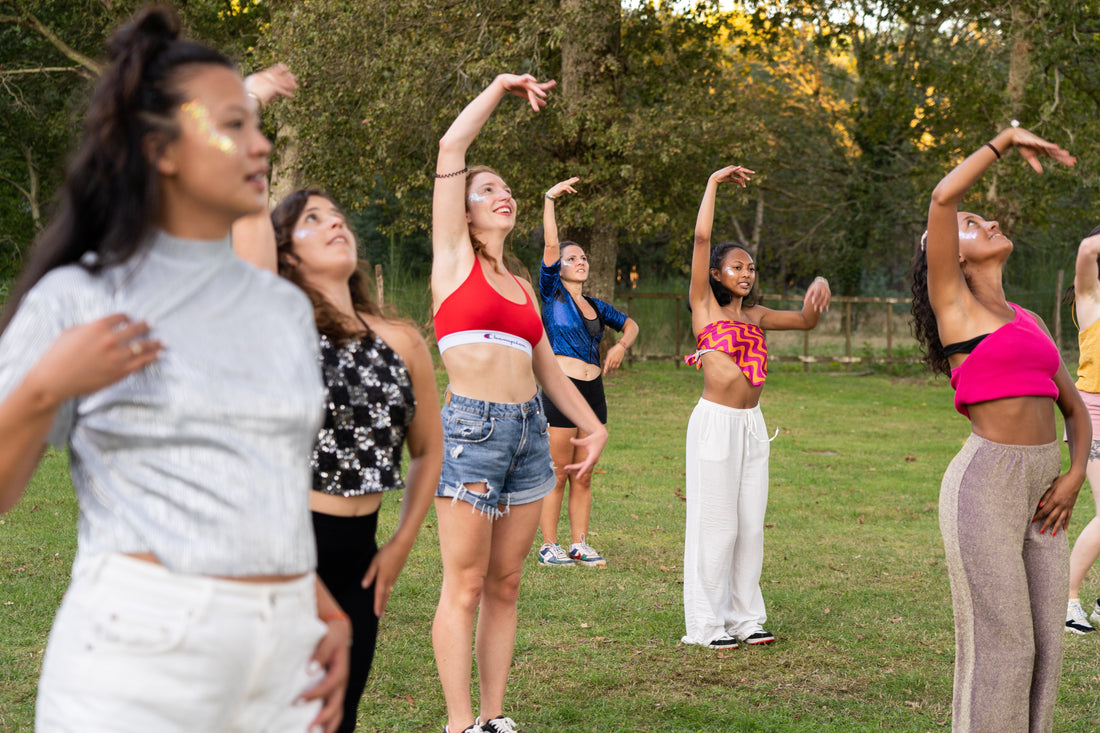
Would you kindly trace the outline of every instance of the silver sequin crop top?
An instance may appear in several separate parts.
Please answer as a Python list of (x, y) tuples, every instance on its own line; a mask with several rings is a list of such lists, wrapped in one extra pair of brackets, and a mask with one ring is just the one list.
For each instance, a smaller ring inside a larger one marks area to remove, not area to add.
[(324, 493), (350, 497), (405, 488), (400, 471), (403, 445), (416, 405), (410, 376), (403, 360), (377, 334), (336, 344), (323, 334), (320, 339), (320, 360), (326, 391), (325, 418), (312, 454), (313, 489)]
[(156, 363), (104, 389), (64, 404), (58, 414), (48, 442), (69, 449), (72, 478), (79, 505), (77, 562), (104, 553), (151, 553), (174, 572), (223, 576), (297, 574), (313, 570), (317, 559), (309, 509), (310, 453), (321, 422), (323, 389), (317, 366), (317, 336), (311, 305), (298, 287), (236, 258), (227, 239), (216, 241), (181, 240), (158, 231), (149, 246), (123, 264), (92, 274), (76, 264), (51, 270), (26, 296), (0, 340), (0, 399), (9, 394), (64, 329), (118, 312), (147, 321), (165, 348)]

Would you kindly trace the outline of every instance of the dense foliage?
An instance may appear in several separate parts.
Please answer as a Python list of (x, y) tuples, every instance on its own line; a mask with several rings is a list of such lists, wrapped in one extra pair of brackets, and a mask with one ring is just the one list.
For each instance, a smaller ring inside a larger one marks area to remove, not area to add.
[[(276, 194), (303, 182), (324, 187), (355, 214), (366, 256), (402, 273), (423, 274), (431, 257), (427, 234), (436, 142), (458, 110), (500, 71), (520, 71), (562, 81), (547, 109), (537, 116), (517, 100), (506, 100), (471, 150), (471, 161), (492, 164), (512, 183), (521, 207), (513, 248), (530, 265), (539, 258), (542, 191), (567, 176), (581, 176), (580, 193), (558, 206), (563, 234), (590, 245), (597, 293), (612, 289), (616, 274), (638, 270), (641, 287), (684, 274), (697, 202), (709, 172), (729, 162), (742, 162), (760, 173), (750, 189), (721, 192), (716, 237), (743, 240), (757, 253), (767, 289), (797, 288), (819, 272), (830, 276), (838, 293), (901, 294), (909, 257), (923, 227), (928, 194), (944, 171), (1014, 118), (1079, 155), (1079, 166), (1035, 176), (1015, 154), (996, 166), (967, 205), (999, 221), (1018, 245), (1007, 276), (1015, 298), (1048, 314), (1054, 306), (1055, 271), (1072, 267), (1072, 250), (1098, 217), (1091, 202), (1100, 134), (1099, 4), (1096, 0), (941, 3), (921, 0), (792, 0), (735, 4), (558, 0), (542, 3), (492, 0), (178, 0), (191, 34), (229, 50), (248, 72), (273, 61), (286, 61), (302, 79), (299, 96), (264, 113), (277, 143)], [(11, 276), (46, 216), (107, 32), (139, 4), (131, 0), (0, 0), (0, 275)]]

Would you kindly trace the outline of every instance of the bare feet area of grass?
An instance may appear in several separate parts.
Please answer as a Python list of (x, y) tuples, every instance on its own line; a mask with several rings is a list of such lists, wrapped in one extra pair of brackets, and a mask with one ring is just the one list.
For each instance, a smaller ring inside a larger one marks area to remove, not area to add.
[[(666, 363), (637, 363), (607, 378), (610, 442), (595, 475), (591, 544), (609, 560), (607, 569), (540, 567), (532, 551), (522, 584), (516, 654), (504, 710), (523, 733), (632, 731), (771, 731), (801, 733), (870, 731), (949, 731), (954, 649), (950, 598), (937, 517), (938, 486), (944, 469), (969, 432), (969, 423), (953, 410), (951, 390), (944, 379), (879, 375), (838, 376), (773, 369), (761, 404), (773, 441), (762, 587), (776, 644), (720, 652), (683, 645), (682, 579), (684, 435), (689, 415), (702, 390), (701, 374)], [(30, 731), (32, 726), (35, 686), (50, 623), (65, 587), (75, 547), (76, 508), (64, 455), (51, 452), (24, 499), (0, 523), (0, 731)], [(430, 627), (442, 577), (434, 515), (430, 513), (382, 621), (375, 666), (359, 713), (359, 731), (440, 731), (446, 718), (430, 644)], [(1100, 638), (1068, 635), (1055, 731), (1091, 732), (1100, 727)], [(1093, 515), (1093, 501), (1084, 489), (1071, 525), (1070, 540)], [(379, 537), (388, 537), (399, 511), (394, 497), (384, 502)], [(1083, 592), (1100, 596), (1100, 576), (1094, 571)]]

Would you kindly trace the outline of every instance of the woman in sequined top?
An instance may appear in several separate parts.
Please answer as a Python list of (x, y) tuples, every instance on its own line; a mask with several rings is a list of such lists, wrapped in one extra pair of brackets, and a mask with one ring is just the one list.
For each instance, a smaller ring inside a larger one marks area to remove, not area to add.
[(80, 516), (72, 579), (53, 624), (39, 682), (35, 726), (38, 731), (334, 730), (341, 712), (351, 626), (316, 578), (308, 502), (308, 452), (320, 423), (322, 389), (309, 301), (295, 287), (232, 256), (230, 226), (240, 216), (264, 210), (270, 144), (259, 129), (258, 113), (234, 65), (220, 53), (181, 38), (179, 20), (165, 7), (151, 7), (116, 32), (87, 111), (84, 135), (58, 195), (56, 214), (38, 241), (0, 323), (0, 511), (17, 502), (49, 444), (68, 452)]
[[(341, 732), (351, 732), (373, 658), (378, 623), (434, 496), (442, 461), (443, 441), (433, 364), (425, 342), (414, 325), (386, 316), (367, 291), (367, 278), (360, 267), (356, 239), (339, 207), (318, 189), (302, 189), (289, 194), (269, 216), (247, 217), (234, 226), (234, 248), (244, 259), (278, 272), (310, 296), (320, 337), (320, 368), (326, 391), (324, 420), (312, 452), (313, 488), (310, 501), (318, 552), (318, 574), (352, 619), (353, 647)], [(294, 78), (285, 67), (277, 66), (246, 78), (246, 87), (263, 103), (294, 92)], [(376, 541), (378, 515), (384, 492), (404, 489), (398, 525), (390, 540), (378, 548)], [(410, 459), (406, 483), (401, 476), (402, 447), (407, 443)]]

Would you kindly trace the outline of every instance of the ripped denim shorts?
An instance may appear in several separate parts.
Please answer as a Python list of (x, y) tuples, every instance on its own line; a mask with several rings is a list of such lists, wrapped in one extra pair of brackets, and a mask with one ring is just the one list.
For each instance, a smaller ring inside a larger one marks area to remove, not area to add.
[[(436, 497), (449, 497), (456, 501), (463, 501), (492, 518), (500, 517), (510, 506), (535, 502), (549, 494), (556, 483), (549, 450), (548, 426), (537, 395), (526, 403), (498, 403), (472, 399), (453, 394), (442, 410), (444, 442), (444, 460)], [(486, 483), (486, 491), (480, 493), (466, 489), (466, 484), (477, 484)]]

